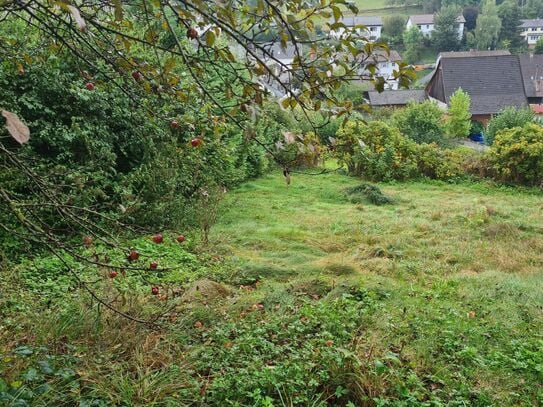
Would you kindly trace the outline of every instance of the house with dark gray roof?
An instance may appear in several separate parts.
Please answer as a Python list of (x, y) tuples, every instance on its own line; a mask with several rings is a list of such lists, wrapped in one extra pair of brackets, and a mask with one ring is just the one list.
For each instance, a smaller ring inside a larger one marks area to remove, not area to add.
[(419, 103), (428, 99), (427, 95), (425, 90), (421, 89), (422, 90), (407, 90), (385, 91), (382, 92), (372, 91), (367, 92), (367, 99), (372, 107), (401, 107), (405, 106), (410, 102), (415, 102)]
[[(417, 27), (422, 33), (426, 37), (431, 37), (434, 30), (435, 26), (434, 20), (435, 16), (434, 14), (425, 14), (421, 15), (411, 15), (408, 19), (406, 24), (406, 28), (409, 29), (412, 27)], [(465, 18), (461, 14), (456, 21), (458, 25), (457, 29), (458, 35), (458, 39), (462, 39), (464, 32)]]
[[(345, 16), (340, 21), (344, 26), (352, 30), (354, 27), (363, 26), (363, 28), (358, 28), (354, 30), (358, 35), (366, 37), (371, 41), (378, 41), (381, 37), (383, 24), (381, 16)], [(330, 30), (330, 38), (339, 39), (344, 35), (345, 29), (342, 27), (338, 27)], [(328, 23), (331, 25), (335, 23), (335, 20), (332, 20)]]
[(485, 50), (481, 51), (477, 50), (471, 50), (469, 51), (462, 51), (442, 52), (439, 54), (438, 59), (443, 57), (444, 58), (454, 58), (475, 57), (494, 56), (511, 55), (510, 50)]
[(524, 88), (524, 83), (519, 58), (513, 55), (487, 55), (483, 56), (447, 57), (442, 55), (438, 62), (432, 78), (425, 88), (429, 97), (442, 103), (448, 105), (453, 93), (460, 88), (470, 95), (471, 101), (470, 109), (474, 120), (485, 122), (493, 115), (508, 107), (527, 107), (528, 103)]
[(520, 34), (528, 44), (530, 46), (534, 46), (541, 37), (543, 37), (543, 19), (532, 19), (520, 20), (523, 22), (520, 26), (521, 30)]
[(518, 56), (520, 64), (522, 78), (523, 78), (525, 94), (530, 104), (543, 104), (543, 55), (524, 54)]

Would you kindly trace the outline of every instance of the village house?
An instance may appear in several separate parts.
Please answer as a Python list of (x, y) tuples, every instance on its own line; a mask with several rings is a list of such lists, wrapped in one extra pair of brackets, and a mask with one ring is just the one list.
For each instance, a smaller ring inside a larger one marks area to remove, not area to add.
[[(372, 58), (366, 62), (375, 64), (376, 68), (376, 75), (382, 77), (385, 81), (385, 89), (397, 90), (399, 86), (399, 81), (394, 76), (394, 71), (399, 70), (399, 64), (402, 59), (401, 55), (395, 50), (390, 50), (388, 53), (384, 50), (376, 50)], [(360, 75), (364, 75), (368, 74), (367, 70), (363, 66), (359, 73)]]
[[(347, 28), (352, 29), (358, 26), (364, 26), (365, 28), (356, 29), (356, 34), (366, 37), (371, 41), (378, 41), (381, 37), (383, 24), (380, 16), (346, 16), (340, 20)], [(334, 39), (340, 39), (343, 35), (345, 31), (344, 27), (339, 27), (330, 31), (330, 37)], [(333, 19), (330, 24), (334, 23)]]
[[(422, 33), (426, 37), (430, 38), (435, 28), (434, 17), (436, 17), (432, 14), (427, 14), (423, 15), (411, 15), (407, 21), (406, 28), (409, 29), (415, 25)], [(458, 26), (457, 30), (458, 34), (458, 38), (460, 41), (463, 37), (464, 31), (465, 19), (461, 14), (457, 19)]]
[(520, 35), (524, 38), (528, 45), (533, 47), (537, 42), (543, 35), (543, 19), (533, 19), (521, 20), (522, 22), (521, 26), (521, 31)]
[(524, 54), (518, 56), (523, 80), (525, 93), (528, 101), (534, 111), (538, 112), (542, 109), (538, 105), (543, 105), (543, 55)]
[(448, 106), (452, 94), (460, 88), (470, 95), (471, 101), (470, 111), (472, 115), (472, 119), (486, 124), (492, 116), (507, 107), (528, 107), (528, 100), (525, 92), (520, 60), (518, 56), (508, 54), (508, 52), (480, 51), (474, 53), (467, 52), (463, 53), (444, 53), (439, 56), (436, 68), (430, 81), (426, 87), (426, 91), (430, 99), (435, 101), (444, 106)]

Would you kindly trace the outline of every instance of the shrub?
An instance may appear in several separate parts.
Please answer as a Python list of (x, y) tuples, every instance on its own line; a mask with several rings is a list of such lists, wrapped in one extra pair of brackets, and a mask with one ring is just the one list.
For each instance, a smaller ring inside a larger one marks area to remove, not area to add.
[(543, 181), (543, 128), (536, 124), (531, 123), (521, 127), (516, 127), (512, 129), (506, 129), (497, 133), (494, 143), (488, 152), (488, 157), (495, 175), (499, 180), (527, 185), (540, 185)]
[(491, 119), (487, 127), (486, 138), (489, 145), (493, 143), (496, 136), (499, 131), (505, 129), (510, 129), (516, 127), (521, 127), (528, 123), (532, 122), (534, 119), (534, 113), (528, 108), (522, 108), (520, 109), (512, 107), (507, 107)]
[(470, 129), (469, 134), (472, 135), (478, 135), (483, 133), (484, 132), (484, 128), (483, 124), (477, 121), (472, 121), (470, 125)]
[(440, 148), (436, 143), (419, 145), (417, 157), (419, 170), (422, 175), (434, 179), (441, 179), (443, 180), (456, 178), (460, 178), (466, 175), (466, 168), (469, 162), (474, 159), (479, 154), (468, 148), (463, 147), (452, 149), (446, 149)]
[(444, 143), (444, 132), (443, 113), (436, 104), (430, 101), (420, 103), (411, 103), (405, 108), (400, 110), (394, 115), (393, 120), (396, 127), (402, 131), (405, 135), (418, 143), (430, 143), (435, 142), (439, 144)]
[(338, 131), (334, 155), (341, 163), (346, 165), (350, 174), (355, 175), (361, 175), (371, 180), (402, 180), (417, 177), (417, 166), (415, 158), (416, 144), (402, 135), (397, 129), (382, 122), (376, 121), (366, 123), (359, 121), (351, 121)]

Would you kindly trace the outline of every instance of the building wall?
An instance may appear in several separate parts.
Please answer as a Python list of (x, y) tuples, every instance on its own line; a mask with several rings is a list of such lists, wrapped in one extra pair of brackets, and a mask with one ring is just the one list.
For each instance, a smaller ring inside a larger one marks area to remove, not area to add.
[[(376, 41), (380, 39), (382, 34), (382, 26), (368, 26), (367, 29), (361, 30), (362, 29), (357, 30), (357, 34), (363, 36), (368, 37), (372, 41)], [(343, 28), (338, 28), (338, 29), (330, 31), (330, 37), (336, 39), (340, 39), (345, 31)]]
[(521, 33), (521, 35), (528, 44), (529, 45), (535, 45), (538, 40), (543, 36), (543, 28), (541, 27), (528, 27), (530, 28), (525, 28)]
[[(417, 26), (422, 33), (425, 37), (431, 37), (433, 32), (435, 28), (435, 24), (418, 24)], [(459, 23), (458, 29), (457, 30), (458, 34), (458, 38), (460, 41), (463, 37), (464, 29), (464, 23)], [(414, 25), (411, 20), (410, 18), (406, 24), (406, 28), (409, 29)]]
[(484, 115), (472, 115), (471, 119), (472, 121), (476, 121), (482, 124), (486, 127), (492, 116), (490, 114), (486, 114)]
[[(394, 70), (399, 70), (399, 66), (396, 62), (386, 61), (376, 63), (376, 70), (375, 75), (379, 76), (384, 78), (386, 82), (385, 89), (390, 90), (398, 90), (399, 86), (399, 82), (394, 76)], [(369, 75), (369, 72), (363, 69), (358, 73), (361, 75)]]

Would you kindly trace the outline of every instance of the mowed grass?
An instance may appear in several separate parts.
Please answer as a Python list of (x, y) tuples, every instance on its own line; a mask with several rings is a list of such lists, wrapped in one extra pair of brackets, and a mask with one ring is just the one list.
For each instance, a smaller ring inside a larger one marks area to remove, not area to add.
[[(92, 406), (538, 406), (543, 404), (543, 194), (536, 190), (498, 187), (484, 183), (438, 184), (437, 182), (377, 184), (395, 203), (378, 207), (362, 200), (354, 202), (344, 192), (363, 181), (334, 172), (322, 175), (293, 173), (290, 187), (278, 171), (228, 192), (208, 245), (198, 245), (196, 233), (189, 233), (188, 246), (172, 243), (174, 234), (165, 232), (167, 242), (157, 247), (145, 236), (131, 243), (153, 257), (166, 250), (161, 260), (165, 265), (180, 268), (159, 278), (169, 299), (150, 295), (147, 282), (138, 282), (137, 275), (117, 278), (116, 283), (123, 290), (112, 290), (112, 283), (107, 277), (99, 287), (121, 309), (143, 317), (163, 313), (160, 329), (150, 329), (99, 307), (81, 291), (62, 285), (62, 268), (57, 276), (42, 283), (42, 269), (55, 276), (55, 264), (47, 257), (32, 260), (36, 269), (28, 269), (27, 262), (0, 280), (0, 405), (85, 405)], [(227, 295), (214, 288), (213, 282), (201, 283), (185, 301), (189, 282), (204, 277), (221, 283)]]
[[(543, 400), (543, 200), (541, 193), (484, 184), (404, 183), (379, 185), (397, 202), (393, 205), (352, 204), (344, 195), (344, 189), (358, 184), (358, 180), (334, 173), (317, 176), (295, 174), (288, 188), (281, 175), (275, 174), (244, 185), (230, 195), (225, 213), (212, 234), (217, 249), (232, 256), (237, 266), (236, 278), (247, 283), (259, 281), (260, 287), (250, 295), (266, 304), (280, 297), (284, 301), (291, 301), (284, 293), (287, 288), (318, 294), (315, 298), (354, 287), (363, 287), (379, 300), (379, 306), (358, 332), (353, 332), (354, 347), (361, 360), (381, 361), (394, 354), (394, 362), (386, 363), (386, 372), (376, 378), (366, 372), (358, 377), (365, 394), (376, 393), (374, 399), (403, 405), (431, 405), (432, 393), (441, 402), (471, 405), (539, 405)], [(403, 392), (407, 404), (401, 404), (397, 399)], [(416, 385), (425, 388), (417, 394)]]

